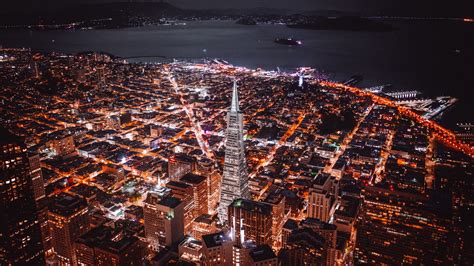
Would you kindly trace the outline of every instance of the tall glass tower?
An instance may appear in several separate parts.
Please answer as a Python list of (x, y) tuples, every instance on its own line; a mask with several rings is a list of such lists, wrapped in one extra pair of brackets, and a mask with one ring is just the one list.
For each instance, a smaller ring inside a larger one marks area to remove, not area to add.
[(22, 139), (12, 134), (5, 129), (0, 127), (0, 265), (44, 265), (44, 255), (40, 227), (34, 193), (32, 179), (30, 175), (30, 167), (25, 145)]
[(239, 108), (238, 94), (236, 82), (234, 82), (232, 97), (231, 107), (227, 115), (227, 125), (225, 151), (225, 158), (224, 169), (221, 187), (221, 197), (218, 209), (218, 215), (221, 223), (227, 223), (228, 217), (228, 207), (235, 199), (240, 198), (248, 199), (250, 196), (248, 185), (248, 179), (249, 179), (246, 162), (243, 135), (243, 115)]

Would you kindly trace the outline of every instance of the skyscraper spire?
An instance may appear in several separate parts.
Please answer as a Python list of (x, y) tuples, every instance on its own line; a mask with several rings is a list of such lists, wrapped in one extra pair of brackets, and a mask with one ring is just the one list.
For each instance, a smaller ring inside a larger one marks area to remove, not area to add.
[(227, 223), (228, 217), (228, 207), (235, 199), (240, 198), (248, 199), (250, 196), (248, 185), (248, 179), (249, 179), (246, 162), (245, 154), (245, 150), (243, 138), (243, 115), (239, 110), (238, 94), (236, 81), (234, 84), (232, 96), (231, 108), (227, 115), (227, 125), (225, 151), (225, 158), (224, 169), (221, 187), (221, 197), (218, 212), (219, 218), (221, 223)]
[(231, 104), (231, 108), (230, 111), (233, 112), (239, 112), (239, 101), (238, 96), (237, 83), (234, 79), (233, 87), (232, 98)]

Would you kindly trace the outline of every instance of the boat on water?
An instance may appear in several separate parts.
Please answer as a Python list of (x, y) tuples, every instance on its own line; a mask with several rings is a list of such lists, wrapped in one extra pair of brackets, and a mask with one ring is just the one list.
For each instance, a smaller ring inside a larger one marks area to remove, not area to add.
[(276, 43), (285, 45), (294, 46), (302, 45), (302, 41), (293, 39), (294, 38), (278, 38), (273, 41)]

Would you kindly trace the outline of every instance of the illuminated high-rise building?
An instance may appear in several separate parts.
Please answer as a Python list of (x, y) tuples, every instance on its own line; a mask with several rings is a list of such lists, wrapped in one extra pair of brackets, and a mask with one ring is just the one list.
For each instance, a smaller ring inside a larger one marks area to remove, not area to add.
[(28, 152), (28, 157), (30, 169), (30, 175), (32, 182), (34, 196), (38, 212), (38, 217), (40, 225), (42, 238), (43, 247), (46, 257), (52, 252), (51, 240), (51, 236), (49, 228), (48, 219), (48, 208), (47, 203), (48, 201), (45, 194), (45, 188), (43, 176), (40, 163), (40, 157), (38, 153), (34, 152)]
[(169, 179), (175, 181), (179, 181), (181, 177), (182, 177), (188, 173), (193, 172), (195, 171), (196, 167), (196, 160), (191, 156), (181, 153), (176, 153), (171, 155), (168, 161), (168, 173)]
[(264, 202), (268, 204), (272, 207), (272, 228), (273, 248), (277, 249), (281, 248), (282, 242), (282, 233), (283, 227), (289, 215), (289, 212), (285, 212), (285, 198), (281, 192), (281, 190), (277, 190), (270, 192)]
[(249, 252), (248, 260), (247, 265), (254, 266), (275, 266), (279, 265), (278, 258), (269, 245), (262, 245), (256, 247)]
[(312, 265), (335, 265), (333, 264), (326, 264), (328, 245), (326, 240), (319, 234), (310, 228), (300, 228), (292, 231), (287, 240), (282, 251), (281, 249), (279, 255), (282, 265), (293, 265), (297, 266)]
[(320, 174), (313, 180), (312, 185), (309, 190), (308, 207), (308, 211), (307, 218), (315, 218), (325, 222), (329, 222), (331, 215), (334, 211), (337, 203), (338, 193), (338, 189), (339, 185), (337, 180), (333, 177), (327, 174)]
[(234, 200), (239, 198), (248, 199), (250, 195), (248, 184), (248, 179), (249, 179), (246, 162), (243, 135), (243, 114), (239, 109), (238, 93), (236, 83), (234, 82), (232, 97), (231, 107), (227, 115), (227, 125), (225, 151), (225, 156), (224, 169), (221, 187), (221, 196), (218, 213), (221, 223), (226, 223), (228, 218), (227, 213), (228, 206), (231, 205)]
[(172, 196), (182, 201), (184, 205), (184, 234), (191, 235), (193, 229), (192, 226), (193, 221), (196, 217), (194, 211), (194, 190), (192, 186), (183, 182), (175, 181), (170, 181), (165, 186), (171, 190), (171, 196)]
[(191, 186), (192, 186), (194, 207), (193, 209), (194, 215), (193, 217), (195, 218), (203, 214), (208, 214), (208, 185), (206, 176), (197, 175), (192, 173), (188, 173), (179, 180)]
[(446, 252), (448, 233), (450, 221), (443, 216), (442, 206), (434, 199), (424, 195), (405, 191), (392, 190), (382, 184), (375, 186), (368, 186), (363, 189), (364, 199), (361, 218), (357, 230), (355, 257), (359, 262), (366, 264), (402, 264), (447, 265), (452, 264), (451, 258)]
[(192, 230), (193, 228), (192, 236), (197, 239), (202, 239), (202, 236), (205, 235), (213, 233), (217, 231), (216, 222), (212, 215), (207, 214), (203, 214), (195, 219), (192, 224)]
[(208, 212), (213, 215), (217, 212), (217, 208), (219, 204), (220, 190), (221, 176), (216, 168), (215, 169), (214, 162), (211, 160), (206, 158), (198, 161), (197, 167), (196, 168), (196, 172), (199, 174), (207, 177), (208, 189)]
[(327, 245), (326, 248), (326, 256), (325, 254), (326, 265), (336, 265), (337, 254), (339, 254), (339, 250), (337, 248), (337, 226), (333, 224), (326, 223), (314, 218), (308, 218), (300, 222), (301, 228), (309, 228), (324, 238)]
[(49, 223), (52, 239), (52, 247), (60, 265), (75, 265), (76, 257), (74, 246), (75, 241), (83, 234), (89, 231), (89, 218), (87, 202), (83, 198), (66, 193), (61, 193), (54, 198), (52, 203), (49, 208)]
[(35, 201), (33, 185), (29, 172), (30, 170), (26, 148), (21, 138), (19, 138), (0, 128), (0, 265), (40, 265), (44, 264), (44, 260), (39, 218), (38, 219)]
[(232, 265), (233, 258), (233, 248), (234, 242), (231, 237), (223, 232), (212, 233), (214, 234), (202, 235), (203, 244), (202, 251), (204, 265)]
[(157, 193), (149, 192), (144, 203), (144, 215), (145, 235), (153, 250), (161, 250), (181, 240), (184, 235), (184, 203), (180, 200), (176, 198), (168, 196), (169, 197), (160, 197)]
[(70, 155), (76, 151), (73, 135), (67, 134), (62, 133), (64, 132), (59, 132), (55, 134), (54, 134), (50, 141), (47, 142), (47, 146), (48, 146), (53, 150), (54, 150), (57, 156), (65, 157)]
[(143, 265), (143, 260), (145, 251), (145, 247), (142, 241), (131, 232), (125, 229), (117, 227), (113, 228), (102, 225), (82, 235), (75, 243), (75, 247), (76, 261), (77, 265), (130, 265), (134, 266)]
[(34, 193), (35, 200), (38, 201), (44, 198), (45, 197), (45, 193), (44, 182), (40, 164), (40, 158), (39, 154), (35, 153), (31, 153), (28, 157), (30, 166), (30, 173), (32, 181)]
[(228, 218), (232, 236), (237, 245), (242, 244), (245, 242), (252, 242), (258, 245), (269, 244), (267, 245), (272, 245), (272, 228), (273, 224), (272, 215), (272, 206), (266, 203), (243, 199), (236, 199), (228, 208)]

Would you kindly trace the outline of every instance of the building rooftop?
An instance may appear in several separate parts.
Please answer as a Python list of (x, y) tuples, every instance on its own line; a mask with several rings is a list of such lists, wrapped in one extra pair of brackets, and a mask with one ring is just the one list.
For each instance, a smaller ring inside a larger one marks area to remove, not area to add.
[(165, 185), (168, 187), (176, 187), (185, 189), (191, 186), (183, 182), (175, 181), (170, 181)]
[(311, 228), (315, 228), (325, 230), (336, 230), (337, 228), (337, 226), (336, 225), (327, 223), (315, 218), (307, 218), (303, 220), (302, 220), (300, 224), (304, 227)]
[(64, 217), (68, 217), (88, 207), (86, 200), (81, 197), (76, 196), (66, 193), (62, 193), (54, 197), (49, 207), (49, 211), (56, 214), (60, 215)]
[(230, 237), (230, 236), (225, 235), (225, 233), (223, 232), (220, 232), (211, 234), (205, 235), (203, 235), (202, 238), (204, 243), (207, 248), (211, 248), (215, 247), (220, 246), (224, 243), (230, 241), (232, 241)]
[(185, 247), (189, 249), (199, 250), (198, 251), (202, 248), (202, 242), (189, 236), (186, 236), (183, 240), (179, 245), (179, 247)]
[(121, 254), (140, 239), (127, 233), (120, 229), (115, 229), (102, 225), (95, 228), (81, 236), (76, 242), (81, 243), (93, 248), (98, 248), (109, 252), (115, 254)]
[(213, 220), (213, 217), (211, 215), (207, 214), (203, 214), (199, 216), (194, 220), (194, 222), (208, 224), (212, 224)]
[(181, 200), (180, 200), (177, 198), (172, 197), (168, 196), (161, 199), (158, 203), (159, 205), (166, 206), (170, 208), (175, 208), (181, 204)]
[(328, 174), (322, 173), (324, 174), (321, 174), (317, 175), (315, 179), (313, 180), (313, 184), (319, 186), (323, 186), (327, 181), (330, 177), (330, 175)]
[(170, 161), (177, 161), (189, 163), (193, 163), (197, 160), (195, 158), (186, 154), (182, 153), (176, 153), (171, 156)]
[(206, 180), (206, 177), (204, 176), (198, 175), (191, 173), (187, 173), (187, 174), (183, 176), (180, 180), (183, 182), (190, 184), (199, 184)]
[(243, 209), (249, 211), (256, 211), (263, 214), (267, 215), (271, 215), (272, 211), (272, 206), (266, 203), (260, 202), (244, 199), (235, 199), (232, 204), (233, 207), (235, 207)]
[(320, 235), (311, 229), (309, 228), (301, 228), (303, 229), (299, 229), (293, 230), (288, 239), (288, 244), (294, 244), (298, 245), (302, 247), (311, 248), (323, 248), (325, 243), (325, 239)]
[(357, 214), (360, 205), (360, 201), (358, 198), (346, 195), (343, 195), (341, 199), (339, 207), (335, 210), (335, 215), (340, 216), (355, 218)]
[(298, 229), (298, 222), (292, 219), (288, 219), (283, 226), (283, 228), (291, 230)]
[(279, 204), (284, 198), (284, 197), (280, 189), (276, 189), (276, 190), (271, 191), (265, 199), (264, 202), (272, 204)]
[(261, 245), (250, 251), (249, 254), (253, 261), (254, 262), (260, 262), (272, 259), (274, 259), (277, 257), (273, 251), (270, 246), (266, 245)]

